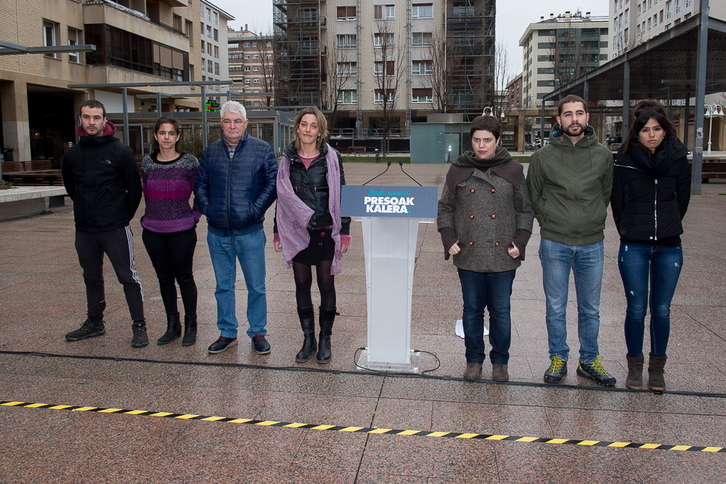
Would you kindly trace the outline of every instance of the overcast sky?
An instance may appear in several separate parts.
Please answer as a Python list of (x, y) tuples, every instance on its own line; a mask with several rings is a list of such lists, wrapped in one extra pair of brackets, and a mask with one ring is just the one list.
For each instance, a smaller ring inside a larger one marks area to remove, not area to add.
[[(504, 43), (508, 56), (508, 68), (510, 77), (514, 77), (522, 69), (522, 50), (518, 43), (520, 38), (529, 24), (538, 22), (541, 16), (548, 18), (550, 13), (557, 15), (569, 10), (573, 12), (581, 10), (583, 14), (588, 11), (594, 16), (608, 16), (609, 0), (550, 0), (546, 2), (540, 2), (529, 0), (502, 0), (497, 2), (496, 32), (497, 44)], [(267, 33), (272, 31), (272, 23), (273, 13), (272, 0), (211, 0), (214, 4), (236, 18), (228, 24), (237, 30), (247, 24), (250, 30)]]

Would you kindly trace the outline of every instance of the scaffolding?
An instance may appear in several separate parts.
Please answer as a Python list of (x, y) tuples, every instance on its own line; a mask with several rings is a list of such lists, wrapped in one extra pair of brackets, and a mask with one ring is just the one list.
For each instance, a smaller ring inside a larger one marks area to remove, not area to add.
[(447, 1), (446, 30), (446, 39), (448, 48), (447, 59), (450, 64), (448, 71), (453, 95), (453, 108), (470, 118), (481, 113), (482, 106), (494, 105), (495, 99), (494, 76), (495, 68), (495, 26), (496, 0), (466, 0), (455, 2)]
[(326, 18), (320, 15), (322, 0), (273, 0), (273, 8), (275, 63), (274, 73), (276, 86), (275, 92), (277, 105), (294, 106), (319, 105), (322, 86), (323, 72), (322, 58), (325, 54), (321, 41), (322, 29), (326, 27)]

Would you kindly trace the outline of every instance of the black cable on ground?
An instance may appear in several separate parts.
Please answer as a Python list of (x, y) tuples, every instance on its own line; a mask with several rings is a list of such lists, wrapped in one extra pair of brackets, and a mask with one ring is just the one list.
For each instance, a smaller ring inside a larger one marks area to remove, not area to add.
[[(361, 375), (373, 375), (399, 378), (424, 379), (447, 381), (467, 381), (462, 378), (445, 375), (433, 375), (403, 372), (383, 371), (378, 371), (370, 369), (360, 370), (342, 370), (293, 366), (284, 367), (235, 363), (194, 362), (188, 361), (162, 360), (105, 356), (75, 355), (49, 353), (32, 351), (20, 351), (0, 350), (0, 354), (57, 358), (80, 359), (103, 361), (131, 362), (157, 364), (218, 367), (273, 370), (274, 371), (296, 371), (314, 373)], [(518, 386), (541, 388), (557, 388), (624, 393), (650, 393), (701, 397), (710, 398), (726, 398), (726, 394), (720, 393), (677, 391), (654, 392), (646, 389), (640, 390), (633, 390), (625, 388), (560, 384), (548, 384), (544, 383), (515, 381), (503, 382), (482, 379), (477, 382), (501, 385)], [(438, 360), (433, 354), (425, 351), (415, 350), (424, 353), (431, 354)]]

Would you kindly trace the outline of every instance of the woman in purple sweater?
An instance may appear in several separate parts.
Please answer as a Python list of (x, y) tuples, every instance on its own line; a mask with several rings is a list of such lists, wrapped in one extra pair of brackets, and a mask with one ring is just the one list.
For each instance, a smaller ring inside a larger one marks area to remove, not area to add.
[(141, 220), (143, 230), (142, 239), (157, 274), (161, 295), (167, 316), (167, 331), (158, 341), (159, 345), (167, 344), (181, 336), (181, 325), (177, 302), (176, 282), (178, 283), (185, 312), (183, 346), (193, 345), (196, 341), (197, 323), (197, 289), (193, 274), (193, 258), (197, 240), (196, 227), (201, 214), (195, 202), (191, 207), (189, 202), (193, 189), (199, 163), (196, 157), (180, 150), (180, 136), (179, 125), (176, 119), (162, 117), (156, 122), (151, 154), (144, 157), (142, 164), (142, 178), (145, 203), (145, 213)]

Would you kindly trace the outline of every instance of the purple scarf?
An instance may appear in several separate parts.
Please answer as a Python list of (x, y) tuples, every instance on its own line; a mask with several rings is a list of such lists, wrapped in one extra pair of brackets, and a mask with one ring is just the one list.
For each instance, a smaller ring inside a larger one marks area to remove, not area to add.
[[(283, 253), (288, 267), (292, 267), (292, 260), (301, 251), (308, 247), (310, 238), (307, 227), (314, 211), (303, 202), (295, 193), (290, 180), (290, 160), (283, 154), (279, 164), (277, 178), (277, 211), (276, 216), (278, 232)], [(329, 189), (329, 211), (333, 219), (332, 235), (335, 245), (335, 251), (331, 269), (331, 276), (340, 273), (340, 262), (342, 257), (340, 232), (341, 228), (340, 205), (341, 190), (339, 163), (337, 153), (331, 146), (326, 144), (327, 148), (326, 162), (327, 166), (327, 173), (326, 177)]]

